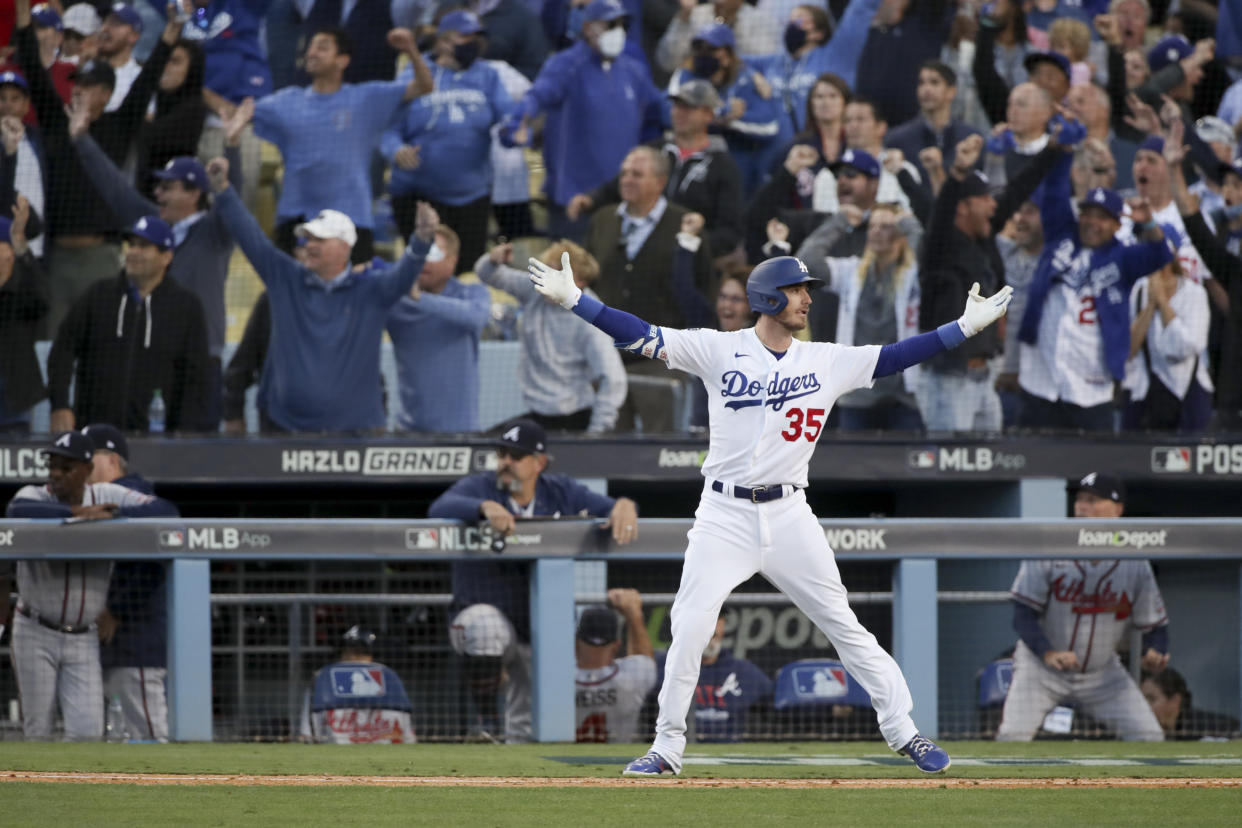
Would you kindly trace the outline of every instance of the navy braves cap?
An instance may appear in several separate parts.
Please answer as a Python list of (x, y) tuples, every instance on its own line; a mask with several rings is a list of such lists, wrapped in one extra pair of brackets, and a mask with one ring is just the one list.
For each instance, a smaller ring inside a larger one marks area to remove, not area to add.
[(102, 85), (111, 88), (115, 88), (115, 71), (112, 66), (103, 60), (93, 59), (82, 64), (72, 73), (71, 78), (74, 82), (80, 85)]
[(125, 436), (118, 428), (113, 425), (105, 423), (98, 423), (88, 425), (82, 429), (82, 433), (90, 439), (95, 449), (111, 451), (128, 460), (128, 448)]
[(831, 169), (835, 174), (841, 167), (848, 166), (871, 178), (878, 178), (881, 173), (880, 165), (876, 158), (864, 150), (851, 148), (846, 150), (837, 161), (832, 164)]
[(33, 21), (36, 25), (40, 26), (53, 28), (59, 31), (63, 30), (63, 22), (61, 17), (57, 10), (47, 3), (40, 3), (32, 8), (30, 14)]
[(1192, 54), (1195, 49), (1183, 35), (1178, 34), (1165, 37), (1156, 43), (1148, 53), (1147, 58), (1149, 67), (1153, 73)]
[(597, 21), (611, 21), (629, 16), (626, 10), (617, 0), (591, 0), (584, 11), (584, 18), (586, 22)]
[(86, 462), (92, 459), (94, 452), (94, 446), (89, 438), (77, 431), (65, 431), (57, 434), (48, 446), (41, 449), (42, 454), (63, 456), (72, 459)]
[(475, 34), (485, 30), (479, 19), (474, 13), (464, 9), (457, 9), (446, 14), (440, 20), (437, 31), (440, 35), (452, 31), (465, 35)]
[(510, 421), (502, 426), (500, 435), (494, 444), (498, 448), (503, 448), (518, 453), (526, 454), (546, 452), (546, 434), (542, 426), (530, 419), (521, 418)]
[(1125, 501), (1125, 490), (1124, 483), (1118, 475), (1106, 472), (1092, 472), (1077, 481), (1071, 481), (1067, 487), (1072, 492), (1086, 492), (1121, 503)]
[(1051, 63), (1061, 70), (1068, 80), (1071, 76), (1071, 65), (1069, 60), (1066, 56), (1054, 51), (1030, 52), (1023, 60), (1024, 67), (1029, 73), (1033, 73), (1035, 66), (1039, 63)]
[(138, 219), (126, 234), (126, 236), (142, 238), (163, 250), (172, 250), (174, 246), (174, 240), (172, 230), (168, 224), (155, 215), (149, 215)]
[(723, 23), (712, 23), (704, 26), (695, 33), (692, 42), (703, 42), (717, 48), (724, 47), (735, 48), (736, 42), (733, 30)]
[(141, 33), (143, 29), (143, 22), (141, 17), (134, 7), (127, 3), (120, 2), (112, 4), (108, 14), (109, 17), (114, 16), (127, 25), (131, 26), (136, 32)]
[(0, 86), (5, 85), (12, 85), (22, 90), (25, 94), (29, 95), (29, 89), (25, 78), (18, 72), (8, 70), (0, 73)]
[(164, 180), (175, 180), (201, 190), (206, 188), (207, 176), (204, 168), (198, 160), (191, 156), (179, 156), (168, 161), (164, 168), (153, 173), (154, 177)]
[(1090, 190), (1085, 197), (1079, 204), (1080, 210), (1090, 207), (1101, 209), (1110, 214), (1114, 218), (1120, 221), (1124, 206), (1121, 196), (1113, 190), (1101, 187), (1097, 187)]
[(579, 620), (576, 633), (576, 637), (583, 642), (592, 646), (602, 646), (610, 644), (619, 639), (619, 627), (616, 613), (611, 609), (603, 605), (587, 607), (583, 612)]

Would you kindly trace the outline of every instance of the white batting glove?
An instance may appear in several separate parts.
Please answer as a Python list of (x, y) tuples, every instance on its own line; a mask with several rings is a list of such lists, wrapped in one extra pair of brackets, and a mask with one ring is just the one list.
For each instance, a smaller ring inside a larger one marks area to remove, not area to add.
[(575, 307), (582, 295), (582, 291), (575, 283), (570, 263), (569, 252), (563, 252), (561, 262), (562, 268), (558, 270), (532, 257), (529, 261), (530, 278), (538, 293), (567, 309)]
[(1012, 298), (1013, 288), (1007, 285), (991, 297), (985, 298), (981, 296), (979, 283), (975, 282), (971, 288), (963, 315), (959, 318), (958, 323), (966, 337), (972, 337), (1004, 315)]

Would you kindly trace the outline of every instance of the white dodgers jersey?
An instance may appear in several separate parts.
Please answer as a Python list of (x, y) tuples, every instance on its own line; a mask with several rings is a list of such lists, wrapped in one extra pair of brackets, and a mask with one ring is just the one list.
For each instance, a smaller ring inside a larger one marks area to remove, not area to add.
[(657, 673), (654, 659), (645, 655), (633, 655), (618, 659), (611, 664), (601, 668), (577, 670), (575, 681), (576, 742), (618, 742), (623, 743), (640, 741), (637, 732), (637, 718), (647, 695), (656, 683)]
[(871, 387), (881, 347), (877, 345), (855, 346), (795, 340), (779, 361), (762, 343), (752, 327), (731, 333), (700, 329), (680, 330), (663, 328), (663, 354), (670, 367), (697, 375), (708, 389), (710, 448), (702, 470), (704, 476), (743, 486), (787, 484), (806, 487), (808, 465), (831, 408), (841, 396), (857, 388)]
[(1011, 590), (1012, 597), (1042, 613), (1041, 626), (1053, 650), (1075, 652), (1084, 672), (1097, 670), (1117, 661), (1116, 648), (1131, 625), (1145, 632), (1167, 622), (1164, 605), (1149, 562), (1144, 560), (1042, 560), (1022, 562)]

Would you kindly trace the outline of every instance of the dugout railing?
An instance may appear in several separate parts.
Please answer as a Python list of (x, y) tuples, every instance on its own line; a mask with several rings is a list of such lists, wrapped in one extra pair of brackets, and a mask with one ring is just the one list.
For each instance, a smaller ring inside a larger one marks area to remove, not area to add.
[[(432, 521), (133, 520), (84, 525), (42, 521), (0, 521), (0, 558), (168, 560), (169, 640), (168, 688), (171, 735), (178, 741), (212, 740), (212, 562), (442, 562), (464, 557), (529, 560), (534, 680), (534, 735), (538, 741), (570, 741), (573, 737), (572, 675), (576, 561), (676, 564), (683, 552), (688, 520), (643, 520), (638, 544), (620, 550), (590, 521), (524, 522), (499, 552), (489, 532), (475, 527)], [(958, 649), (980, 635), (1010, 637), (1003, 615), (981, 625), (941, 607), (941, 593), (992, 592), (1005, 578), (996, 572), (999, 563), (1010, 579), (1020, 558), (1134, 558), (1191, 563), (1176, 584), (1162, 584), (1174, 626), (1173, 647), (1210, 644), (1210, 658), (1220, 685), (1232, 689), (1225, 711), (1235, 714), (1242, 709), (1239, 675), (1242, 641), (1242, 520), (1154, 519), (1106, 521), (1011, 519), (937, 520), (823, 520), (826, 534), (841, 561), (891, 563), (892, 648), (916, 699), (915, 719), (923, 733), (939, 734), (941, 671)], [(220, 603), (247, 599), (227, 596)]]

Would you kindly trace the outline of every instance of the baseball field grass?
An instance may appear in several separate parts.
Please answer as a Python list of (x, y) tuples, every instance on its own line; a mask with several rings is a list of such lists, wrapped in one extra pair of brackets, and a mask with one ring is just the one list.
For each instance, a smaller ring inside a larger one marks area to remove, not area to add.
[(1135, 744), (1103, 742), (945, 743), (955, 762), (946, 776), (928, 778), (878, 743), (804, 743), (695, 745), (688, 751), (683, 774), (675, 779), (627, 780), (619, 776), (624, 763), (645, 748), (621, 745), (435, 745), (346, 747), (262, 744), (119, 745), (115, 744), (32, 744), (0, 742), (0, 825), (289, 825), (602, 826), (891, 825), (1237, 825), (1242, 823), (1242, 742)]

